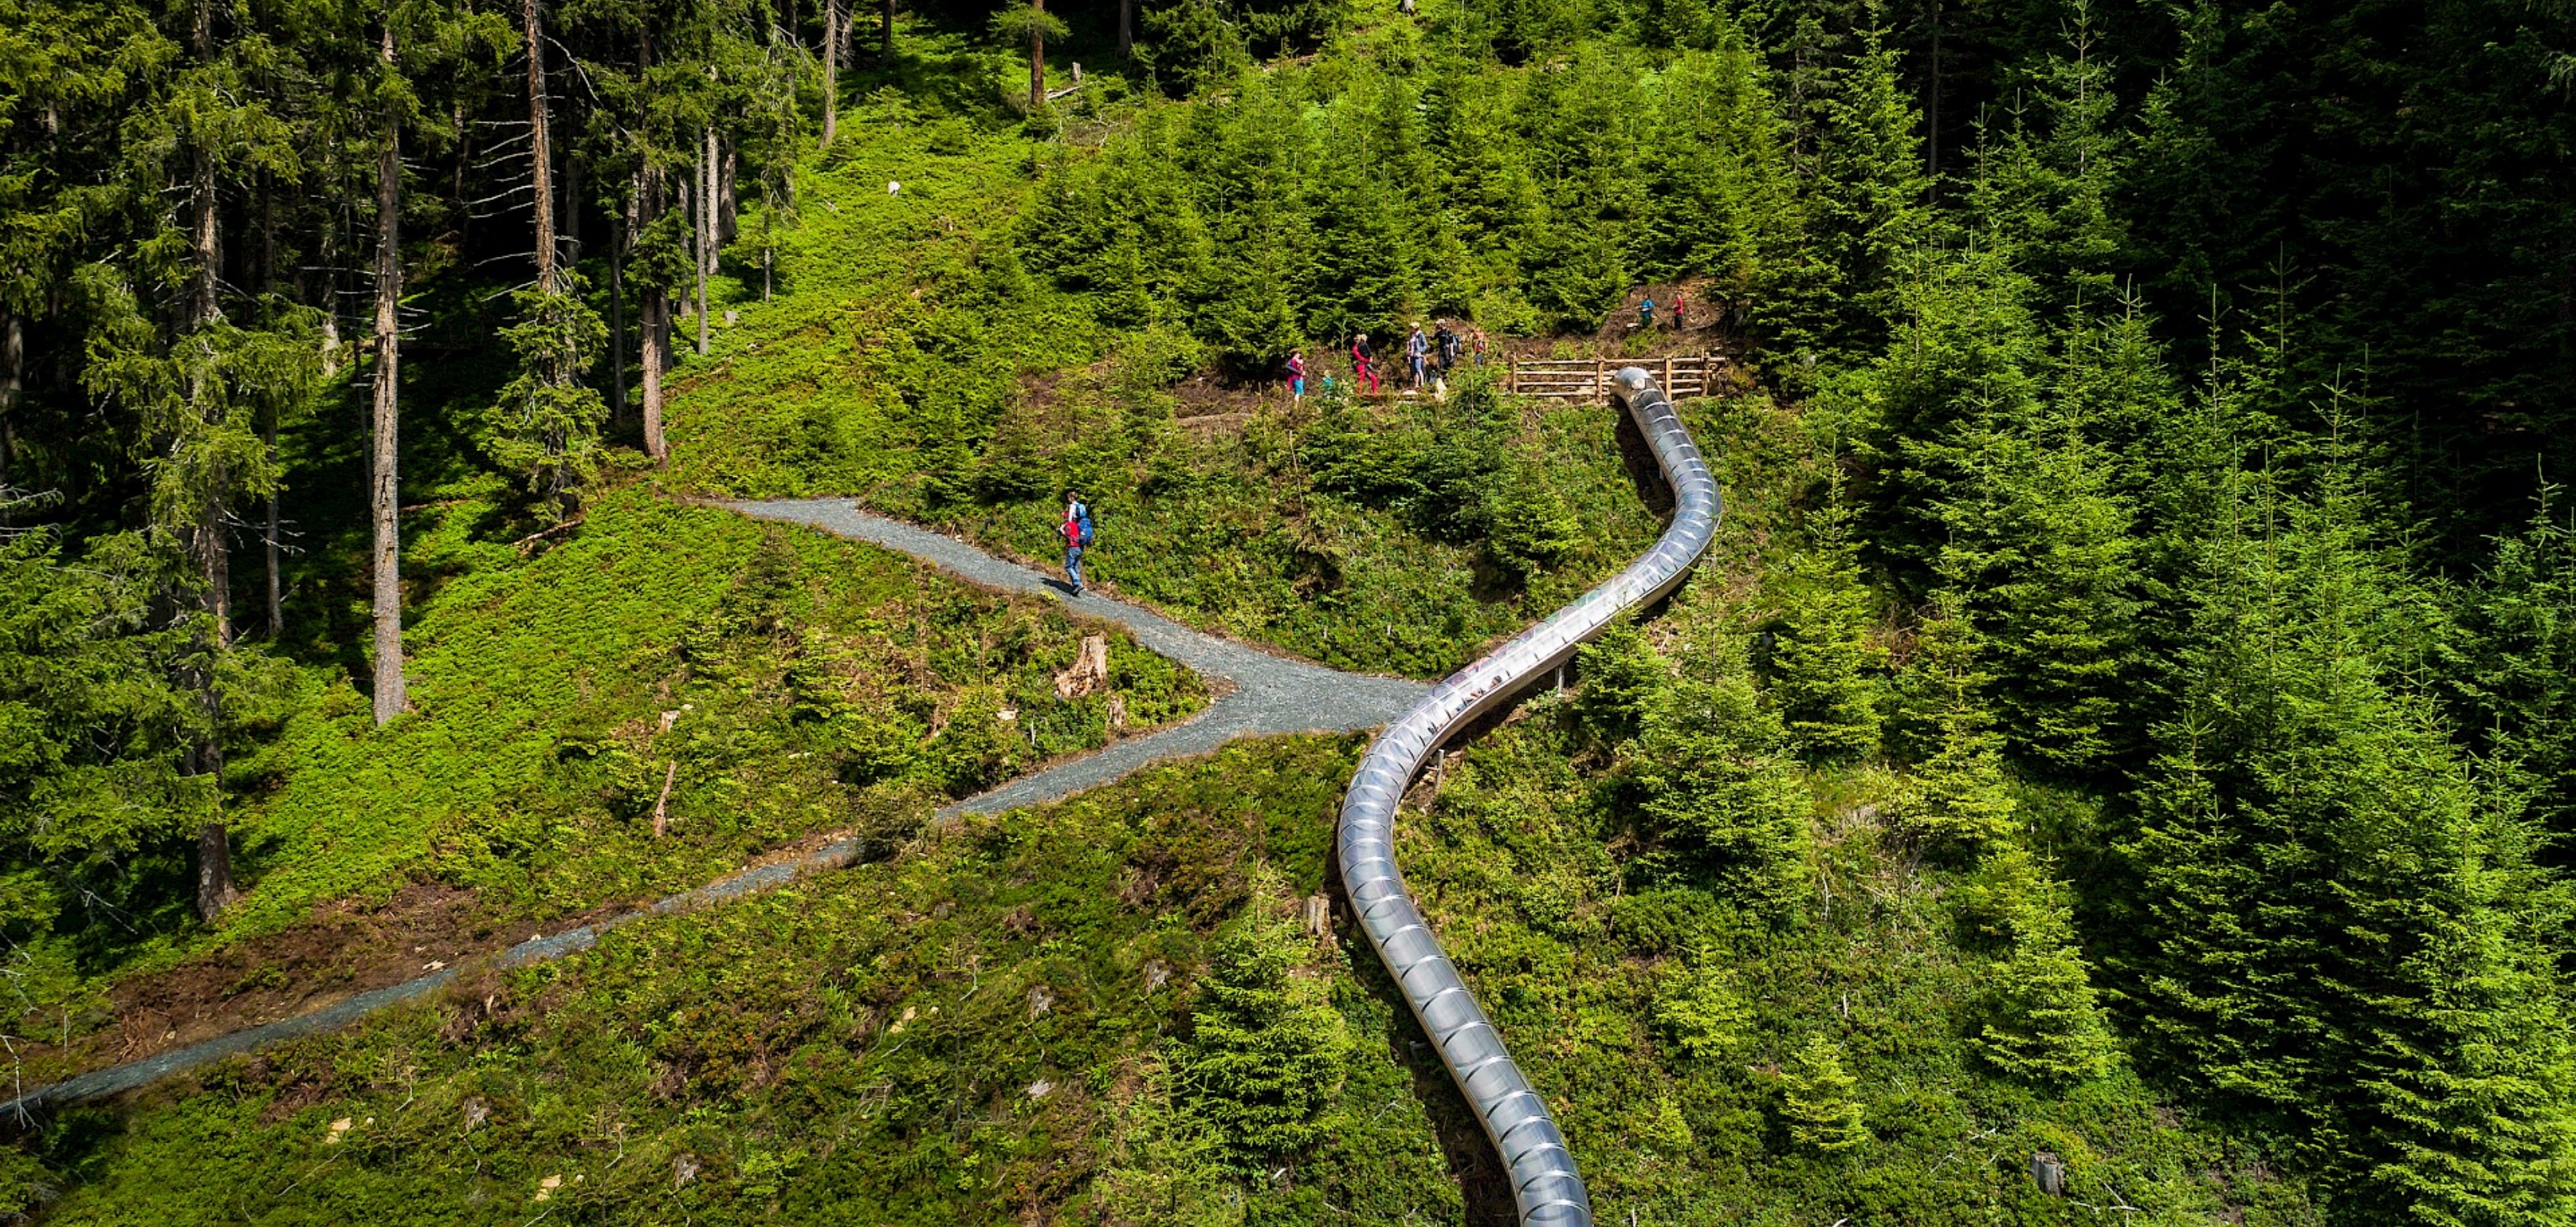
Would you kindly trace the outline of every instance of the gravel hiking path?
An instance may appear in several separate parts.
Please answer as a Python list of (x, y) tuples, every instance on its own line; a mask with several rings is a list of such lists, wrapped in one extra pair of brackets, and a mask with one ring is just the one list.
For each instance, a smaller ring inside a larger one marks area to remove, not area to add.
[(1184, 664), (1230, 689), (1189, 722), (1129, 740), (1009, 782), (941, 812), (987, 813), (1053, 800), (1121, 777), (1152, 762), (1210, 752), (1234, 737), (1316, 731), (1347, 731), (1380, 726), (1428, 692), (1429, 686), (1409, 680), (1342, 672), (1198, 631), (1144, 608), (1089, 592), (1074, 598), (1053, 578), (1030, 568), (997, 559), (966, 543), (914, 525), (858, 510), (849, 500), (809, 500), (720, 503), (753, 518), (796, 524), (876, 544), (927, 561), (974, 583), (1013, 592), (1053, 597), (1072, 615), (1119, 623), (1148, 649)]
[[(1208, 753), (1235, 737), (1373, 728), (1403, 712), (1431, 688), (1415, 681), (1338, 671), (1190, 629), (1150, 610), (1090, 593), (1075, 598), (1050, 577), (918, 526), (860, 511), (846, 499), (719, 503), (746, 516), (810, 527), (906, 553), (990, 589), (1057, 598), (1070, 614), (1122, 624), (1143, 646), (1195, 669), (1224, 692), (1193, 719), (1059, 763), (940, 809), (937, 817), (990, 813), (1055, 800), (1123, 777), (1156, 762)], [(774, 888), (804, 876), (846, 868), (862, 858), (862, 844), (849, 838), (801, 856), (762, 864), (632, 912), (520, 943), (488, 958), (340, 1000), (320, 1009), (26, 1091), (12, 1086), (13, 1098), (0, 1105), (0, 1125), (23, 1126), (42, 1108), (124, 1094), (166, 1077), (281, 1041), (339, 1029), (390, 1006), (423, 999), (469, 972), (546, 962), (589, 948), (606, 932), (640, 919), (675, 914)]]

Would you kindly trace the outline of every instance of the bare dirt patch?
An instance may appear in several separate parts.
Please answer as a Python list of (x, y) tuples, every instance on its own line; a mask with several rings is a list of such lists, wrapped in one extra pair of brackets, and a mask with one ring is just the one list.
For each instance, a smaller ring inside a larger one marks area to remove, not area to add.
[[(30, 1084), (89, 1069), (139, 1059), (243, 1029), (320, 1009), (348, 996), (398, 983), (485, 956), (530, 937), (536, 926), (490, 913), (476, 893), (438, 883), (413, 883), (380, 904), (344, 900), (316, 906), (307, 920), (283, 931), (226, 945), (171, 968), (130, 977), (107, 990), (111, 1019), (84, 1034), (45, 1036), (41, 1019), (22, 1022), (35, 1042), (23, 1049)], [(587, 916), (548, 921), (546, 931), (565, 930), (594, 918)]]

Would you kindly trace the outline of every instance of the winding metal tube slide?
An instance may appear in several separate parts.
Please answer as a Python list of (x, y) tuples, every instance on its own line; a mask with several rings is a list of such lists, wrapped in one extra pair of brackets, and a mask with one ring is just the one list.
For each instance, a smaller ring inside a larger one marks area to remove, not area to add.
[(1393, 854), (1394, 821), (1402, 795), (1433, 750), (1460, 728), (1560, 665), (1619, 616), (1675, 589), (1710, 543), (1722, 508), (1708, 466), (1665, 395), (1640, 367), (1619, 370), (1612, 390), (1647, 441), (1676, 497), (1673, 520), (1653, 548), (1617, 575), (1442, 683), (1386, 729), (1371, 746), (1346, 793), (1338, 827), (1338, 860), (1350, 905), (1507, 1167), (1523, 1227), (1591, 1227), (1594, 1221), (1585, 1187), (1556, 1124), (1434, 937), (1405, 885)]

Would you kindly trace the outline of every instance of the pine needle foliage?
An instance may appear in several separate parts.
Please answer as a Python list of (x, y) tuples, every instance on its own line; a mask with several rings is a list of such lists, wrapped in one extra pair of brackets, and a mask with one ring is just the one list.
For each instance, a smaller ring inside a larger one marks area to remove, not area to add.
[(2564, 1174), (2576, 1157), (2576, 1057), (2554, 960), (2532, 936), (2566, 913), (2531, 866), (2527, 823), (2447, 741), (2427, 700), (2399, 671), (2420, 601), (2370, 545), (2349, 478), (2336, 468), (2314, 498), (2287, 497), (2251, 481), (2232, 506), (2233, 532), (2212, 543), (2185, 708), (2157, 732), (2160, 750), (2123, 853), (2140, 891), (2132, 1005), (2144, 1044), (2183, 1085), (2253, 1125), (2291, 1138), (2346, 1222), (2547, 1223), (2576, 1212)]
[(2091, 973), (2076, 936), (2062, 886), (2050, 880), (2021, 843), (2005, 843), (1991, 852), (1959, 889), (1958, 912), (1974, 943), (1996, 952), (1974, 1012), (1972, 1044), (1982, 1059), (2009, 1076), (2045, 1086), (2067, 1086), (2105, 1075), (2118, 1057), (2107, 1014), (2091, 981)]
[(1840, 500), (1838, 486), (1833, 500), (1815, 516), (1816, 549), (1798, 554), (1779, 570), (1780, 610), (1767, 655), (1770, 699), (1778, 707), (1789, 738), (1810, 762), (1848, 760), (1876, 752), (1887, 696), (1884, 674), (1887, 654), (1875, 637), (1875, 598), (1864, 581), (1848, 531), (1850, 511)]
[(1722, 943), (1703, 939), (1684, 961), (1670, 967), (1660, 981), (1654, 1005), (1654, 1022), (1686, 1057), (1696, 1061), (1713, 1061), (1734, 1053), (1747, 1043), (1754, 1016), (1724, 963), (1728, 952)]
[(1855, 1099), (1856, 1081), (1845, 1069), (1838, 1044), (1825, 1035), (1813, 1034), (1789, 1053), (1783, 1064), (1781, 1114), (1789, 1134), (1798, 1145), (1828, 1154), (1855, 1149), (1870, 1141), (1861, 1104)]
[(1243, 1167), (1306, 1149), (1320, 1137), (1321, 1113), (1339, 1092), (1339, 1074), (1353, 1041), (1343, 1019), (1327, 999), (1325, 982), (1302, 966), (1307, 940), (1289, 915), (1275, 874), (1254, 879), (1251, 904), (1216, 937), (1190, 1031), (1174, 1061), (1181, 1097), (1211, 1125), (1233, 1163)]
[(502, 329), (502, 337), (517, 359), (517, 370), (491, 409), (487, 423), (493, 460), (518, 476), (537, 521), (551, 527), (578, 514), (583, 489), (597, 479), (601, 462), (599, 431), (607, 416), (607, 404), (598, 390), (583, 383), (580, 375), (595, 363), (606, 339), (606, 325), (583, 301), (579, 275), (563, 273), (564, 284), (553, 291), (534, 289), (518, 292), (519, 321)]
[(1631, 627), (1612, 631), (1582, 651), (1585, 685), (1578, 712), (1594, 735), (1613, 745), (1619, 773), (1649, 831), (1668, 843), (1690, 875), (1754, 914), (1782, 922), (1795, 917), (1804, 902), (1809, 871), (1806, 796), (1777, 714), (1763, 702), (1751, 675), (1745, 640), (1732, 639), (1708, 661), (1713, 677), (1676, 676), (1675, 668)]
[(1946, 588), (1936, 595), (1931, 616), (1918, 628), (1914, 654), (1903, 680), (1910, 734), (1928, 751), (1885, 810), (1888, 823), (1904, 840), (1942, 855), (1970, 854), (2011, 836), (2016, 811), (2002, 761), (2003, 739), (1993, 731), (1981, 694), (1992, 677), (1981, 669), (1982, 642), (1967, 614), (1965, 600)]
[(2457, 662), (2446, 662), (2446, 681), (2456, 691), (2466, 729), (2529, 796), (2526, 811), (2545, 841), (2538, 855), (2552, 865), (2565, 865), (2576, 829), (2576, 520), (2570, 520), (2564, 491), (2552, 485), (2537, 499), (2529, 522), (2519, 531), (2499, 539), (2493, 563), (2461, 596), (2464, 644)]

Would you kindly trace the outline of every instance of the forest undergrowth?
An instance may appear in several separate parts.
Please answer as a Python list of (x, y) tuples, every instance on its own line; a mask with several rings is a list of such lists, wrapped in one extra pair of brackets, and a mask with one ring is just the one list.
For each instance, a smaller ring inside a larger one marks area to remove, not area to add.
[[(1209, 697), (1198, 679), (1109, 626), (1073, 621), (1044, 602), (988, 596), (897, 554), (800, 530), (765, 528), (723, 509), (689, 506), (636, 483), (596, 499), (578, 536), (534, 551), (474, 534), (487, 501), (443, 500), (411, 548), (414, 580), (428, 590), (410, 634), (415, 715), (379, 732), (350, 684), (321, 670), (278, 669), (269, 705), (235, 709), (258, 739), (231, 763), (243, 873), (253, 884), (217, 932), (177, 928), (150, 914), (98, 936), (106, 951), (39, 948), (18, 975), (21, 1076), (32, 1085), (105, 1058), (129, 1057), (423, 971), (440, 961), (700, 885), (771, 851), (826, 833), (854, 833), (880, 848), (902, 839), (936, 807), (1051, 759), (1194, 714)], [(465, 892), (472, 903), (440, 910), (438, 930), (406, 931), (396, 898), (421, 889)], [(1109, 642), (1107, 682), (1059, 693), (1088, 633)], [(198, 963), (240, 968), (233, 979), (197, 988), (215, 1000), (168, 1001), (156, 978), (201, 982)], [(380, 908), (387, 927), (439, 950), (410, 960), (365, 936)], [(281, 966), (309, 924), (349, 947)]]

